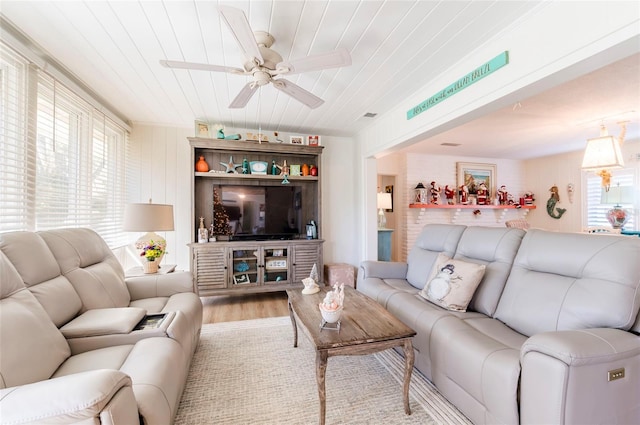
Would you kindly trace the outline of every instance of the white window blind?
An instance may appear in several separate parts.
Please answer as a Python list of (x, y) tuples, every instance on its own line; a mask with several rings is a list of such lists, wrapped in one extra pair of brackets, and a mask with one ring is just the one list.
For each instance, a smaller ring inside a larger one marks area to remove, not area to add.
[[(25, 89), (14, 94), (4, 90), (5, 68), (12, 64), (3, 55), (10, 50), (3, 47), (2, 64), (3, 68), (3, 154), (0, 159), (1, 179), (0, 194), (2, 203), (0, 231), (15, 230), (42, 230), (64, 227), (88, 227), (98, 232), (112, 248), (128, 243), (127, 234), (121, 231), (125, 199), (126, 157), (128, 134), (124, 129), (45, 72), (24, 72), (24, 82), (15, 83), (16, 87), (24, 85)], [(5, 120), (17, 128), (15, 142), (5, 144)], [(12, 102), (10, 114), (21, 116), (21, 122), (16, 118), (8, 120), (4, 110), (4, 102)], [(28, 127), (30, 116), (35, 125)], [(34, 87), (30, 96), (26, 87)], [(10, 202), (9, 196), (14, 196), (18, 200)], [(5, 156), (5, 149), (11, 154)], [(28, 132), (27, 127), (35, 130)]]
[(635, 183), (636, 177), (634, 169), (622, 169), (620, 170), (612, 170), (611, 188), (616, 187), (619, 183), (621, 191), (615, 193), (622, 193), (626, 199), (614, 199), (616, 196), (608, 196), (601, 184), (601, 177), (592, 173), (587, 173), (586, 178), (586, 226), (611, 226), (605, 214), (615, 205), (620, 205), (629, 212), (629, 219), (623, 229), (638, 229), (638, 218), (635, 213), (639, 200), (636, 192), (638, 187)]
[(0, 231), (20, 230), (31, 221), (33, 206), (33, 186), (35, 179), (35, 169), (29, 166), (28, 160), (33, 154), (34, 150), (27, 140), (27, 129), (28, 69), (28, 62), (9, 48), (0, 43), (0, 183)]

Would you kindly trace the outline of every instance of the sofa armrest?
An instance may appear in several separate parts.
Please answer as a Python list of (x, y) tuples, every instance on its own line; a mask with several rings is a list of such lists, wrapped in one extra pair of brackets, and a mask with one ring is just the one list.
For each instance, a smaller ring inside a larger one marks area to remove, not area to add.
[(366, 279), (367, 278), (396, 279), (406, 279), (408, 267), (407, 263), (395, 262), (369, 261), (363, 261), (360, 266), (360, 271), (358, 274), (358, 278)]
[(547, 332), (535, 335), (528, 339), (521, 348), (521, 399), (520, 411), (522, 424), (547, 423), (640, 423), (640, 337), (623, 330), (604, 328), (570, 331)]
[(53, 423), (60, 424), (81, 422), (88, 419), (109, 416), (114, 423), (138, 423), (139, 417), (136, 400), (133, 393), (131, 377), (119, 371), (102, 369), (64, 376), (21, 386), (0, 389), (0, 412), (2, 412), (2, 423)]
[(132, 300), (136, 300), (157, 297), (169, 297), (177, 293), (194, 292), (193, 278), (190, 272), (174, 272), (165, 274), (152, 274), (143, 276), (129, 277), (125, 279), (126, 284)]

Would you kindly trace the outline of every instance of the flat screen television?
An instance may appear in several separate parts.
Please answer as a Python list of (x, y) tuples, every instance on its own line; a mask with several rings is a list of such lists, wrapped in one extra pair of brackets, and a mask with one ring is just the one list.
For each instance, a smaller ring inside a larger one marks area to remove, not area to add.
[(223, 206), (229, 218), (230, 234), (230, 240), (250, 240), (295, 239), (302, 231), (301, 217), (302, 199), (302, 188), (293, 184), (278, 186), (221, 185), (216, 186)]

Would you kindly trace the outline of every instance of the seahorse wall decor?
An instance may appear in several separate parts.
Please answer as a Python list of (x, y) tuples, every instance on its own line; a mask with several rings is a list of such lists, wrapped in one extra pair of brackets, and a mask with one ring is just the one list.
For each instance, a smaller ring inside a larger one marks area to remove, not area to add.
[[(558, 186), (554, 185), (548, 190), (552, 193), (547, 203), (547, 212), (549, 216), (555, 219), (560, 219), (567, 209), (561, 208), (555, 208), (555, 206), (560, 200)], [(557, 215), (554, 211), (554, 207), (557, 213)]]

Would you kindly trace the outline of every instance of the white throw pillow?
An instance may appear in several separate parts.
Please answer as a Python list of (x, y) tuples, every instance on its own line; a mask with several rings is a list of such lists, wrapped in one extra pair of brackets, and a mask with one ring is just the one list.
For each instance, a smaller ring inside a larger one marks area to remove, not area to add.
[(439, 254), (425, 286), (420, 293), (422, 297), (440, 306), (449, 310), (465, 312), (470, 301), (485, 273), (486, 266), (452, 259), (444, 254)]

